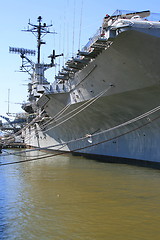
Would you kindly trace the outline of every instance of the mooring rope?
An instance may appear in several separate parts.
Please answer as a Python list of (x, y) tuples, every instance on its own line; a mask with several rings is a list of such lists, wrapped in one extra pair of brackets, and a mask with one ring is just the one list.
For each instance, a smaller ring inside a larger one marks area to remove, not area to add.
[[(55, 120), (58, 121), (63, 118), (71, 114), (72, 114), (72, 115), (59, 123), (56, 124), (56, 123), (51, 127), (45, 130), (42, 129), (46, 128), (49, 124), (50, 125), (53, 120), (54, 122), (54, 116), (53, 119), (51, 119), (49, 123), (40, 130), (36, 130), (38, 131), (36, 132), (44, 130), (43, 131), (43, 133), (44, 133), (52, 129), (53, 129), (58, 126), (69, 120), (84, 110), (96, 101), (102, 96), (109, 90), (114, 86), (112, 85), (111, 85), (106, 89), (104, 90), (99, 93), (94, 97), (88, 100), (81, 105), (72, 110), (64, 115), (63, 115)], [(61, 115), (61, 111), (64, 113), (70, 106), (71, 105), (68, 105), (62, 109), (60, 112), (60, 116)], [(30, 135), (29, 137), (24, 140), (28, 141), (32, 138), (31, 137)], [(76, 112), (79, 108), (80, 110), (77, 112)]]
[[(44, 133), (52, 129), (53, 129), (58, 126), (69, 120), (78, 114), (83, 111), (87, 108), (97, 100), (108, 91), (111, 87), (110, 85), (110, 87), (103, 91), (94, 98), (89, 100), (88, 100), (87, 104), (86, 102), (82, 105), (71, 111), (64, 116), (60, 117), (58, 120), (62, 119), (63, 118), (68, 115), (69, 115), (78, 109), (82, 107), (84, 107), (77, 112), (71, 115), (71, 116), (64, 120), (59, 123), (58, 123), (55, 125), (51, 127), (50, 128), (43, 131)], [(85, 105), (87, 106), (84, 106)]]
[[(155, 121), (159, 119), (160, 119), (160, 115), (155, 118), (151, 120), (146, 123), (142, 124), (142, 125), (127, 131), (114, 137), (108, 138), (110, 139), (105, 139), (105, 140), (82, 147), (78, 148), (73, 149), (75, 150), (71, 150), (68, 152), (60, 152), (53, 154), (49, 155), (51, 156), (46, 156), (35, 158), (34, 158), (18, 161), (5, 163), (1, 163), (0, 166), (2, 166), (16, 164), (27, 162), (35, 161), (43, 159), (52, 157), (62, 155), (69, 153), (73, 153), (85, 149), (96, 146), (100, 144), (102, 144), (119, 138), (125, 135), (135, 131), (144, 127), (150, 124), (151, 124), (151, 122)], [(33, 150), (35, 151), (38, 149)]]
[[(138, 116), (137, 117), (123, 123), (108, 129), (102, 131), (97, 133), (91, 134), (92, 137), (109, 132), (122, 127), (126, 126), (130, 124), (138, 121), (144, 118), (149, 116), (154, 113), (160, 110), (160, 106), (159, 106), (155, 108)], [(62, 148), (66, 145), (71, 143), (74, 142), (86, 139), (89, 137), (87, 136), (86, 136), (76, 139), (71, 140), (67, 142), (57, 144), (48, 146), (43, 148), (42, 147), (34, 149), (24, 150), (26, 151), (20, 151), (19, 153), (29, 152), (33, 151), (42, 150), (52, 149), (51, 148), (54, 150), (53, 148), (62, 147)], [(4, 156), (7, 154), (1, 154), (0, 156)], [(148, 119), (149, 122), (152, 122), (152, 120)], [(13, 153), (9, 154), (9, 155), (13, 155), (11, 154)], [(57, 150), (56, 148), (55, 150)]]
[[(92, 137), (112, 131), (121, 127), (126, 126), (130, 124), (140, 120), (160, 110), (160, 106), (157, 107), (141, 115), (137, 116), (137, 117), (130, 120), (119, 125), (113, 127), (91, 135)], [(27, 151), (29, 152), (39, 150), (45, 150), (49, 149), (53, 148), (52, 149), (56, 147), (56, 148), (60, 146), (64, 147), (64, 146), (73, 142), (79, 141), (88, 138), (88, 136), (85, 136), (77, 139), (71, 140), (67, 142), (57, 144), (42, 148), (42, 147), (34, 149), (24, 150), (26, 151), (20, 151), (20, 153), (26, 152)], [(4, 154), (1, 154), (0, 156), (4, 156)]]

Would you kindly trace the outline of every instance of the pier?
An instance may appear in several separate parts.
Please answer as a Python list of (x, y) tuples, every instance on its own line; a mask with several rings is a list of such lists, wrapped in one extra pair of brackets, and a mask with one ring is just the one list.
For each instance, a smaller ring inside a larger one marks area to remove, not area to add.
[(16, 142), (13, 142), (9, 143), (0, 143), (0, 154), (2, 151), (2, 149), (17, 148), (26, 148), (26, 144), (24, 143)]

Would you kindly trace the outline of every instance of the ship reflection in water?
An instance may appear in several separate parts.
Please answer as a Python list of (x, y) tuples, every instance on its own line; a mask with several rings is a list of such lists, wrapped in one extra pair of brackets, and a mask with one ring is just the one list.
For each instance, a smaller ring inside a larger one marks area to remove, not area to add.
[[(87, 160), (80, 157), (73, 157), (70, 155), (65, 155), (33, 162), (4, 166), (0, 166), (0, 239), (4, 239), (11, 240), (16, 239), (26, 240), (30, 239), (35, 240), (40, 239), (47, 240), (51, 239), (60, 240), (64, 239), (77, 240), (97, 240), (101, 239), (126, 240), (138, 239), (151, 240), (160, 240), (160, 230), (159, 226), (160, 216), (160, 190), (159, 185), (160, 179), (159, 170), (150, 169), (133, 166), (97, 162), (92, 160)], [(1, 162), (22, 160), (22, 157), (16, 156), (0, 157)], [(43, 155), (46, 153), (33, 153)]]

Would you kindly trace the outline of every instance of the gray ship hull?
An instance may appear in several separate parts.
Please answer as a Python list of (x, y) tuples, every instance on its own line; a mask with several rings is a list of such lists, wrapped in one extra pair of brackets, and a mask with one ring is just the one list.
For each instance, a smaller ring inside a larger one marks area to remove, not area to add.
[(67, 112), (75, 110), (76, 115), (69, 120), (66, 119), (72, 115), (67, 115), (67, 118), (62, 118), (61, 121), (56, 121), (50, 124), (45, 129), (41, 130), (40, 124), (36, 123), (33, 127), (25, 130), (25, 142), (30, 146), (41, 148), (46, 147), (53, 150), (69, 151), (91, 155), (97, 157), (97, 155), (104, 156), (102, 157), (108, 156), (141, 160), (157, 162), (160, 162), (160, 150), (159, 146), (160, 138), (159, 132), (160, 120), (160, 109), (158, 104), (160, 100), (160, 94), (159, 96), (160, 87), (149, 87), (144, 89), (127, 92), (123, 94), (118, 94), (115, 96), (107, 96), (99, 98), (95, 103), (77, 114), (78, 110), (75, 109), (82, 104), (74, 104), (74, 109), (73, 106)]
[(117, 36), (110, 35), (108, 39), (108, 43), (97, 57), (90, 62), (82, 69), (76, 72), (70, 80), (70, 91), (65, 91), (64, 87), (42, 95), (37, 102), (38, 107), (47, 114), (48, 120), (41, 119), (28, 126), (23, 131), (23, 136), (27, 145), (34, 147), (71, 152), (74, 154), (81, 154), (88, 157), (113, 158), (127, 159), (132, 162), (134, 160), (153, 163), (160, 163), (160, 147), (159, 149), (160, 135), (159, 131), (160, 123), (160, 69), (159, 65), (160, 61), (160, 24), (152, 28), (146, 25), (142, 27), (142, 23), (137, 23), (131, 27), (123, 27), (123, 31), (119, 32)]

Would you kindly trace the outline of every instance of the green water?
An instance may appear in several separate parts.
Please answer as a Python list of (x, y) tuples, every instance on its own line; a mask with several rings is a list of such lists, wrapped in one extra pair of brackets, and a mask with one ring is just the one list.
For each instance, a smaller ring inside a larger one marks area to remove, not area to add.
[[(69, 155), (54, 157), (38, 161), (5, 166), (0, 166), (0, 239), (14, 240), (53, 240), (97, 240), (101, 239), (116, 240), (160, 240), (160, 171), (156, 170), (133, 166), (97, 162), (93, 160), (88, 160), (81, 157), (73, 157)], [(0, 163), (21, 160), (21, 156), (0, 156)], [(45, 154), (43, 153), (33, 153), (36, 154)]]

